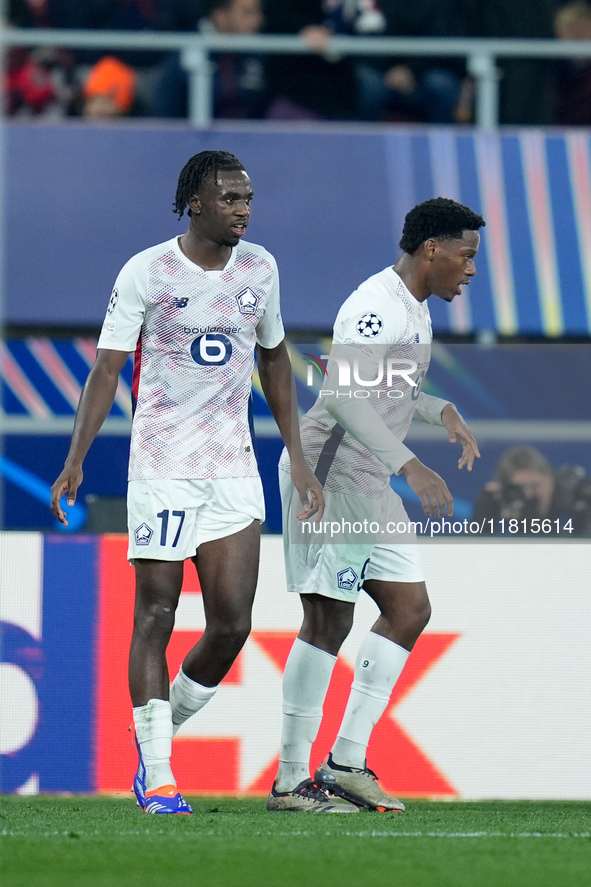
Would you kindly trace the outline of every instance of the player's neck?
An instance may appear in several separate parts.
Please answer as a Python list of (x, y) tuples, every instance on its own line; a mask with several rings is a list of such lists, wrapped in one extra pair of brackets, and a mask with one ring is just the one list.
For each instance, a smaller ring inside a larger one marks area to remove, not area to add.
[(194, 232), (190, 230), (187, 233), (178, 238), (179, 247), (185, 256), (191, 261), (205, 270), (223, 270), (226, 266), (231, 256), (232, 248), (229, 246), (202, 239), (196, 236)]
[(428, 288), (425, 284), (423, 276), (413, 263), (412, 258), (405, 253), (399, 259), (393, 267), (393, 270), (397, 273), (412, 296), (419, 302), (424, 302), (428, 297), (430, 293)]

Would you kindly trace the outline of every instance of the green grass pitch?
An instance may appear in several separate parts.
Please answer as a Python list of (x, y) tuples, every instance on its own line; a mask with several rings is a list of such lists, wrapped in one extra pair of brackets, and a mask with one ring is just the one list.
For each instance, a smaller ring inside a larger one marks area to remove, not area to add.
[(585, 887), (591, 884), (591, 802), (448, 802), (410, 801), (405, 816), (364, 811), (355, 816), (266, 813), (263, 799), (193, 798), (194, 816), (151, 816), (141, 813), (130, 798), (70, 797), (0, 797), (0, 880), (3, 887), (152, 887), (156, 885), (207, 885), (213, 887), (399, 887)]

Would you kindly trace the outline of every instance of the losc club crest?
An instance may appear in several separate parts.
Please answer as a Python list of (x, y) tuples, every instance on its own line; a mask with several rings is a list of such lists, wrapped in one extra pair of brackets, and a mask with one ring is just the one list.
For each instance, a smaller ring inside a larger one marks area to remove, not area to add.
[(240, 313), (246, 315), (253, 315), (255, 312), (259, 301), (259, 297), (255, 295), (251, 289), (247, 288), (237, 295), (236, 298)]
[(141, 546), (145, 546), (149, 545), (153, 535), (153, 531), (147, 524), (143, 523), (135, 529), (134, 534), (136, 545)]
[(338, 572), (337, 576), (338, 588), (345, 590), (351, 590), (359, 579), (355, 571), (350, 567)]

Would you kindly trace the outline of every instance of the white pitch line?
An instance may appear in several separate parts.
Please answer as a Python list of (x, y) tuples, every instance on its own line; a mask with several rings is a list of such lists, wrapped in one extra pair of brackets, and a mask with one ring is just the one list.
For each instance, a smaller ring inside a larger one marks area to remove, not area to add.
[[(426, 838), (473, 839), (477, 838), (544, 839), (587, 839), (591, 838), (591, 832), (550, 833), (538, 832), (489, 832), (485, 831), (473, 832), (427, 832), (383, 831), (373, 830), (354, 832), (325, 832), (323, 836), (336, 837), (381, 838), (385, 837), (400, 838)], [(303, 830), (277, 832), (267, 831), (268, 836), (278, 835), (282, 837), (309, 837), (316, 833)], [(118, 832), (118, 836), (125, 836), (145, 834), (164, 834), (163, 830), (144, 829)], [(9, 830), (3, 829), (0, 833), (0, 837), (18, 837), (33, 836), (34, 832)], [(192, 829), (190, 833), (194, 836), (211, 836), (222, 833), (214, 830), (208, 830)], [(69, 836), (73, 830), (59, 831), (44, 832), (42, 837), (52, 837)], [(86, 833), (80, 830), (74, 830), (77, 836), (100, 834), (98, 829), (91, 833)], [(262, 831), (258, 830), (254, 834), (261, 835)]]
[[(390, 837), (403, 838), (450, 838), (454, 839), (463, 838), (473, 839), (478, 838), (543, 838), (560, 839), (575, 838), (590, 839), (591, 832), (552, 833), (536, 832), (523, 832), (515, 833), (478, 831), (480, 832), (425, 832), (383, 831), (371, 830), (373, 831), (345, 832), (326, 832), (324, 836), (333, 836), (337, 837), (343, 835), (349, 837), (372, 838)], [(311, 836), (312, 832), (302, 831), (280, 832), (280, 836)]]

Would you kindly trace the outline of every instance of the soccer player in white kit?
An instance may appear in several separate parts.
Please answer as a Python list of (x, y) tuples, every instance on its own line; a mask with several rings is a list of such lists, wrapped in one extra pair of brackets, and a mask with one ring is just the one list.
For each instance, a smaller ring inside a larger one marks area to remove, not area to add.
[[(136, 597), (129, 665), (129, 682), (139, 763), (133, 786), (139, 804), (147, 813), (180, 814), (193, 812), (178, 790), (170, 765), (172, 736), (181, 724), (209, 701), (239, 653), (249, 633), (252, 606), (258, 574), (260, 523), (264, 518), (264, 500), (248, 419), (255, 348), (262, 387), (292, 459), (292, 479), (302, 501), (302, 519), (323, 510), (323, 489), (305, 463), (291, 415), (296, 406), (279, 305), (279, 282), (275, 260), (263, 247), (242, 240), (250, 220), (253, 191), (242, 163), (229, 152), (204, 151), (191, 158), (180, 173), (174, 206), (180, 218), (187, 207), (190, 223), (186, 233), (131, 257), (116, 279), (98, 344), (97, 357), (82, 392), (66, 465), (52, 487), (52, 511), (65, 526), (68, 521), (59, 501), (63, 494), (72, 506), (82, 479), (82, 462), (112, 405), (120, 372), (131, 352), (135, 352), (133, 392), (136, 402), (131, 435), (128, 495), (129, 556), (136, 573)], [(165, 655), (181, 590), (184, 560), (190, 557), (198, 568), (207, 627), (198, 643), (188, 652), (170, 689)]]
[[(340, 539), (312, 532), (303, 537), (304, 524), (296, 528), (294, 504), (289, 482), (290, 460), (285, 450), (280, 461), (280, 482), (284, 512), (284, 542), (288, 591), (300, 593), (304, 612), (302, 627), (287, 660), (283, 682), (283, 719), (279, 769), (266, 806), (272, 811), (343, 812), (365, 808), (404, 812), (404, 805), (381, 788), (365, 757), (371, 732), (382, 715), (411, 649), (430, 618), (430, 606), (414, 533), (399, 496), (390, 487), (390, 476), (402, 474), (421, 501), (425, 514), (434, 517), (453, 513), (453, 499), (443, 479), (416, 458), (403, 442), (413, 417), (446, 428), (450, 442), (460, 441), (463, 448), (457, 467), (470, 469), (479, 452), (473, 436), (453, 404), (420, 392), (429, 361), (432, 334), (427, 298), (433, 294), (450, 303), (474, 274), (483, 217), (447, 198), (434, 198), (418, 205), (406, 215), (400, 247), (404, 251), (396, 264), (367, 279), (343, 304), (336, 318), (328, 375), (316, 403), (301, 420), (301, 436), (305, 457), (325, 489), (324, 526), (350, 528), (356, 522), (378, 528), (355, 544), (355, 535)], [(380, 615), (358, 650), (350, 695), (338, 736), (327, 758), (310, 778), (310, 752), (321, 723), (323, 704), (339, 649), (351, 629), (355, 603), (362, 588), (378, 604)], [(380, 536), (389, 525), (397, 529), (388, 536)]]

